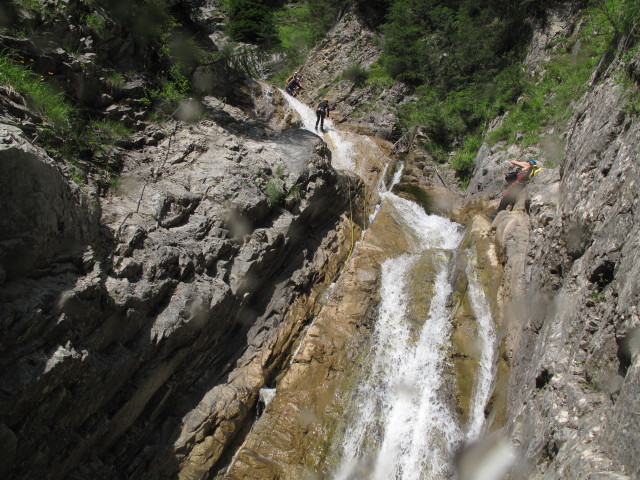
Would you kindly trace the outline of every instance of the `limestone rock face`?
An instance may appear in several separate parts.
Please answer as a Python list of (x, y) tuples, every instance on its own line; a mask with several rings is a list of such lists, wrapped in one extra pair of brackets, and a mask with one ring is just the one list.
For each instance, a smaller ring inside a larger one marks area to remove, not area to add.
[[(497, 253), (503, 264), (503, 280), (497, 294), (497, 316), (505, 333), (501, 350), (509, 365), (505, 434), (514, 443), (516, 458), (510, 478), (568, 479), (581, 477), (634, 478), (640, 473), (638, 465), (640, 423), (636, 414), (640, 380), (638, 365), (638, 264), (638, 191), (640, 171), (636, 156), (640, 145), (640, 123), (625, 110), (627, 99), (620, 85), (610, 78), (594, 85), (577, 105), (567, 131), (564, 158), (559, 167), (542, 171), (528, 187), (513, 210), (499, 213), (493, 223)], [(468, 210), (491, 212), (503, 186), (494, 177), (502, 177), (505, 152), (494, 154), (484, 146), (467, 197)], [(507, 384), (504, 375), (497, 385)]]
[[(348, 208), (348, 189), (358, 196), (358, 182), (331, 169), (328, 147), (319, 137), (304, 130), (272, 131), (236, 108), (211, 98), (204, 102), (205, 121), (150, 128), (125, 158), (118, 188), (101, 199), (102, 215), (89, 208), (90, 200), (60, 174), (53, 161), (22, 138), (19, 131), (3, 126), (0, 152), (2, 193), (2, 242), (3, 284), (0, 288), (2, 345), (0, 371), (0, 440), (3, 453), (0, 469), (4, 478), (140, 478), (198, 478), (221, 460), (253, 415), (259, 391), (278, 374), (306, 317), (312, 284), (328, 279), (346, 253), (349, 242), (341, 232), (350, 222), (339, 219)], [(298, 301), (299, 315), (284, 319), (293, 302)]]
[(360, 134), (366, 134), (388, 140), (398, 134), (396, 124), (398, 118), (396, 113), (398, 105), (405, 101), (408, 90), (403, 84), (398, 83), (385, 87), (357, 84), (351, 79), (343, 79), (345, 72), (354, 66), (366, 70), (376, 61), (382, 51), (376, 38), (378, 34), (366, 26), (352, 7), (342, 17), (336, 25), (310, 53), (304, 66), (300, 71), (303, 77), (303, 84), (306, 90), (300, 99), (314, 108), (324, 97), (328, 98), (333, 111), (331, 118), (340, 123), (343, 130), (351, 130)]
[[(637, 347), (632, 347), (638, 325), (637, 309), (639, 294), (636, 278), (639, 266), (634, 251), (638, 246), (637, 195), (640, 173), (636, 157), (640, 142), (638, 122), (624, 112), (625, 95), (612, 79), (595, 86), (577, 106), (568, 134), (564, 162), (560, 169), (560, 182), (554, 187), (532, 191), (530, 211), (531, 225), (525, 270), (528, 322), (520, 327), (522, 332), (513, 364), (512, 388), (523, 395), (511, 405), (514, 429), (529, 458), (538, 460), (537, 470), (545, 471), (545, 478), (574, 478), (586, 472), (612, 472), (632, 476), (639, 474), (637, 440), (640, 424), (630, 399), (638, 394)], [(532, 417), (543, 413), (547, 421), (532, 423)], [(623, 425), (627, 434), (619, 434)]]
[(61, 171), (42, 149), (35, 147), (25, 139), (20, 129), (6, 125), (0, 125), (0, 192), (3, 211), (0, 217), (0, 263), (2, 283), (37, 269), (46, 270), (51, 259), (61, 255), (82, 251), (87, 244), (95, 240), (97, 232), (96, 201), (93, 210), (89, 201), (76, 185), (65, 179)]

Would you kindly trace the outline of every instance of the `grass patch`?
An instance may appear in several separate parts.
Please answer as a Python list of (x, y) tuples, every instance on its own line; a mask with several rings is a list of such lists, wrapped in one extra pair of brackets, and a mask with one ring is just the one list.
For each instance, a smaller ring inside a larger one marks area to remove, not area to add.
[(573, 103), (586, 92), (588, 81), (596, 65), (610, 46), (614, 35), (614, 29), (600, 9), (592, 9), (585, 15), (583, 27), (574, 39), (562, 41), (563, 48), (549, 62), (541, 78), (524, 84), (524, 91), (518, 103), (505, 117), (501, 126), (490, 133), (486, 139), (492, 144), (501, 141), (520, 144), (525, 147), (540, 141), (539, 133), (546, 127), (565, 124), (573, 113)]
[(392, 86), (395, 82), (387, 72), (384, 66), (378, 61), (375, 61), (369, 68), (367, 72), (367, 82), (375, 87), (383, 89)]
[(11, 87), (26, 97), (35, 111), (53, 126), (57, 130), (65, 131), (69, 129), (71, 120), (77, 111), (64, 99), (64, 95), (47, 82), (47, 78), (34, 74), (26, 65), (24, 60), (15, 60), (2, 53), (0, 57), (0, 83)]
[(110, 72), (105, 78), (106, 84), (111, 88), (115, 90), (122, 88), (125, 84), (125, 80), (122, 75), (118, 72)]
[(91, 13), (81, 18), (81, 22), (85, 23), (88, 27), (95, 31), (98, 35), (102, 35), (105, 29), (106, 23), (106, 19), (97, 13)]

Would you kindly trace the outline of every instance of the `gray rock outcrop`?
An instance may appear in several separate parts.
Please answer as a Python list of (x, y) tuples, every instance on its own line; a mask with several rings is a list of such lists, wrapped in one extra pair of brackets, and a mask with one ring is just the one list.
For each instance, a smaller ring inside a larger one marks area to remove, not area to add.
[[(340, 218), (349, 205), (347, 190), (357, 192), (358, 180), (338, 174), (331, 168), (328, 149), (319, 137), (303, 130), (269, 131), (235, 108), (212, 99), (205, 103), (206, 122), (150, 128), (141, 142), (145, 147), (128, 153), (118, 189), (102, 199), (102, 217), (73, 183), (63, 177), (51, 160), (23, 139), (17, 129), (3, 128), (3, 174), (3, 208), (17, 211), (3, 220), (2, 346), (0, 441), (5, 454), (0, 466), (4, 478), (116, 478), (172, 478), (181, 471), (188, 477), (211, 469), (227, 452), (253, 414), (259, 390), (277, 375), (306, 319), (304, 300), (314, 284), (331, 277), (350, 244), (340, 230), (350, 223)], [(285, 321), (285, 315), (297, 298), (300, 314)]]
[[(613, 77), (592, 83), (590, 90), (577, 104), (566, 134), (566, 146), (561, 166), (541, 172), (512, 211), (500, 212), (493, 222), (498, 255), (502, 259), (504, 275), (497, 298), (501, 306), (496, 313), (503, 330), (503, 352), (509, 363), (505, 427), (501, 430), (514, 444), (515, 463), (510, 478), (570, 479), (575, 478), (635, 478), (639, 475), (637, 402), (640, 373), (638, 369), (638, 303), (640, 293), (637, 286), (638, 204), (640, 125), (627, 108), (628, 96)], [(515, 152), (492, 152), (486, 146), (479, 152), (477, 169), (468, 194), (468, 204), (478, 211), (491, 211), (500, 192), (498, 182), (489, 178), (502, 177), (505, 156)]]

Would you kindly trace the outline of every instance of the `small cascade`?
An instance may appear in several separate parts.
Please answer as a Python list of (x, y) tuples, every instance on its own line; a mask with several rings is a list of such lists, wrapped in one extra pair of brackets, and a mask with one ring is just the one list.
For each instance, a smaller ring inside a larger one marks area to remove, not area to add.
[[(396, 185), (400, 181), (404, 167), (403, 162), (399, 162), (396, 166), (396, 170), (388, 187), (385, 182), (386, 172), (389, 165), (386, 165), (377, 186), (379, 196), (381, 197), (381, 201), (377, 203), (373, 211), (370, 215), (368, 219), (369, 225), (373, 222), (379, 211), (381, 206), (382, 202), (387, 195), (392, 191), (394, 185)], [(399, 198), (394, 195), (393, 197)]]
[(261, 388), (259, 391), (259, 398), (262, 403), (263, 403), (265, 408), (266, 408), (271, 401), (272, 401), (276, 394), (276, 389), (274, 388)]
[[(355, 152), (353, 142), (348, 141), (339, 131), (335, 129), (332, 121), (327, 118), (324, 122), (324, 130), (327, 135), (334, 154), (333, 156), (334, 168), (345, 170), (354, 171), (356, 166), (353, 159)], [(302, 120), (304, 128), (316, 134), (323, 134), (319, 130), (315, 128), (316, 118), (315, 112), (310, 108), (281, 89), (280, 91), (290, 107), (298, 113)]]
[[(381, 303), (374, 329), (370, 355), (364, 363), (368, 366), (349, 405), (344, 435), (333, 447), (334, 452), (340, 452), (333, 479), (344, 480), (355, 478), (370, 479), (394, 479), (450, 478), (452, 450), (465, 439), (440, 391), (446, 358), (446, 348), (451, 330), (450, 315), (447, 300), (452, 290), (448, 277), (451, 254), (461, 240), (461, 227), (445, 218), (426, 214), (423, 209), (414, 203), (389, 193), (386, 198), (400, 215), (399, 220), (414, 239), (413, 251), (385, 261), (382, 265)], [(407, 276), (420, 256), (431, 250), (437, 270), (433, 295), (428, 313), (421, 327), (416, 327), (408, 317), (411, 287)]]
[(478, 279), (474, 264), (475, 258), (471, 257), (468, 262), (467, 269), (469, 299), (478, 324), (478, 331), (480, 346), (480, 356), (478, 368), (477, 381), (475, 387), (467, 434), (467, 441), (471, 442), (479, 439), (484, 423), (484, 410), (491, 393), (492, 382), (495, 377), (496, 345), (496, 335), (489, 305)]
[[(303, 123), (304, 128), (312, 132), (316, 132), (315, 128), (316, 116), (312, 109), (305, 105), (294, 97), (290, 95), (285, 91), (281, 89), (279, 89), (283, 97), (291, 108), (296, 111), (301, 118)], [(325, 124), (326, 126), (328, 121), (326, 121)]]

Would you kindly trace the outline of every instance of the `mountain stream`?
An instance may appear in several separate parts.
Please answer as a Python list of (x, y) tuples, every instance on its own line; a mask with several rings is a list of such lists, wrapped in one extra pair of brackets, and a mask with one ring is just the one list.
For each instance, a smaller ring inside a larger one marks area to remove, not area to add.
[[(495, 333), (491, 313), (476, 271), (474, 253), (461, 248), (465, 229), (444, 217), (426, 214), (422, 207), (391, 192), (392, 185), (400, 180), (402, 166), (397, 168), (392, 181), (383, 180), (391, 161), (370, 138), (340, 131), (327, 118), (324, 137), (331, 149), (334, 168), (357, 173), (370, 185), (377, 185), (378, 204), (369, 218), (369, 226), (354, 249), (349, 266), (328, 294), (332, 303), (306, 329), (286, 374), (275, 387), (262, 392), (269, 402), (226, 471), (224, 478), (303, 478), (343, 480), (367, 479), (454, 479), (453, 459), (456, 451), (482, 434), (485, 408), (490, 396), (495, 372)], [(464, 416), (452, 395), (450, 351), (451, 347), (454, 283), (460, 258), (465, 262), (466, 294), (475, 326), (479, 353), (468, 412)], [(290, 107), (300, 115), (305, 128), (315, 133), (315, 113), (297, 100), (283, 93)], [(367, 324), (357, 319), (368, 311), (371, 321)], [(375, 292), (362, 294), (373, 284)]]

